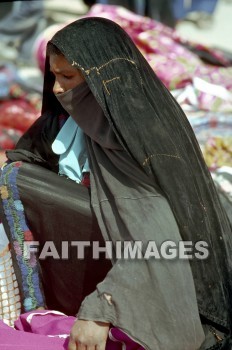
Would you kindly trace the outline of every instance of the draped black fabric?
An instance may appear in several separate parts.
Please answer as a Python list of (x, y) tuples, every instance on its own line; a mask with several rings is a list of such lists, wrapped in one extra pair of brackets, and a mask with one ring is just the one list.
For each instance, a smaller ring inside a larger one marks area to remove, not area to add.
[(194, 277), (200, 312), (209, 318), (229, 328), (231, 323), (230, 309), (231, 289), (231, 230), (226, 216), (219, 201), (212, 179), (204, 161), (198, 144), (189, 122), (178, 104), (156, 76), (142, 55), (135, 47), (128, 35), (118, 26), (105, 19), (93, 18), (91, 20), (85, 19), (73, 23), (56, 34), (52, 41), (64, 54), (68, 61), (82, 71), (91, 89), (123, 146), (137, 163), (148, 175), (152, 174), (168, 200), (176, 218), (183, 239), (194, 241), (201, 240), (207, 241), (210, 246), (210, 258), (206, 261), (192, 261), (191, 265)]
[[(198, 311), (205, 320), (230, 333), (231, 325), (231, 231), (228, 220), (222, 208), (212, 180), (189, 122), (178, 104), (156, 76), (144, 58), (124, 31), (113, 22), (99, 18), (87, 18), (70, 24), (55, 35), (52, 40), (70, 63), (82, 72), (94, 96), (108, 121), (108, 127), (113, 130), (122, 150), (107, 149), (91, 137), (91, 129), (95, 119), (94, 112), (88, 124), (84, 123), (83, 131), (85, 132), (91, 169), (91, 202), (104, 238), (112, 240), (140, 240), (147, 242), (153, 239), (159, 244), (163, 241), (170, 239), (178, 243), (181, 239), (195, 242), (201, 240), (208, 242), (210, 255), (207, 260), (193, 259), (190, 263), (181, 261), (114, 261), (114, 266), (92, 294), (85, 299), (78, 314), (80, 318), (110, 322), (126, 331), (147, 349), (170, 350), (198, 349), (203, 341), (203, 335), (199, 320)], [(51, 88), (55, 80), (49, 71), (49, 63), (47, 58), (45, 76), (43, 107), (43, 113), (53, 113), (54, 121), (39, 119), (36, 129), (37, 141), (33, 137), (33, 128), (26, 133), (17, 146), (16, 151), (7, 152), (9, 159), (16, 160), (21, 159), (34, 153), (37, 160), (41, 160), (40, 164), (55, 171), (55, 160), (53, 155), (50, 160), (49, 142), (44, 142), (44, 135), (49, 134), (49, 124), (55, 123), (59, 113), (65, 113), (64, 109), (56, 99)], [(104, 297), (104, 293), (112, 295), (112, 305)], [(83, 115), (78, 118), (78, 124), (86, 117)], [(224, 349), (231, 348), (228, 340)]]
[[(52, 256), (45, 259), (39, 259), (42, 273), (42, 279), (46, 300), (46, 304), (49, 309), (59, 310), (69, 315), (75, 315), (78, 311), (83, 300), (88, 294), (95, 290), (96, 284), (102, 281), (111, 266), (110, 259), (105, 259), (104, 254), (100, 254), (100, 260), (93, 259), (92, 246), (86, 247), (84, 251), (84, 259), (78, 255), (77, 243), (98, 241), (100, 246), (104, 246), (104, 241), (98, 225), (96, 218), (90, 205), (90, 196), (89, 191), (85, 186), (79, 185), (74, 182), (35, 165), (28, 164), (24, 164), (20, 170), (17, 182), (19, 190), (20, 196), (23, 202), (28, 223), (30, 228), (33, 233), (34, 239), (40, 243), (40, 254), (46, 242), (52, 242), (58, 253), (59, 259), (56, 259)], [(66, 258), (62, 260), (62, 242), (67, 242), (68, 245)], [(36, 211), (34, 204), (36, 199)]]
[[(40, 166), (27, 162), (23, 162), (17, 177), (17, 185), (19, 192), (20, 198), (23, 204), (28, 225), (33, 234), (34, 240), (39, 243), (38, 250), (38, 258), (44, 250), (44, 256), (38, 259), (40, 265), (41, 277), (44, 293), (47, 308), (61, 311), (69, 315), (75, 315), (78, 311), (83, 300), (87, 295), (95, 290), (96, 284), (102, 281), (106, 274), (112, 266), (110, 260), (105, 258), (104, 254), (101, 254), (99, 260), (93, 259), (92, 250), (92, 245), (85, 247), (84, 252), (85, 259), (81, 258), (77, 245), (81, 242), (89, 242), (98, 241), (100, 246), (104, 246), (104, 241), (98, 225), (96, 218), (90, 205), (90, 197), (89, 190), (85, 187), (58, 175)], [(21, 292), (22, 294), (22, 280), (19, 273), (14, 250), (12, 250), (14, 261), (14, 267)], [(4, 219), (4, 226), (11, 243), (12, 238), (7, 221), (4, 217), (3, 212), (2, 202), (0, 202), (0, 214)], [(62, 250), (62, 242), (66, 242), (66, 251)], [(51, 256), (44, 257), (47, 253)]]

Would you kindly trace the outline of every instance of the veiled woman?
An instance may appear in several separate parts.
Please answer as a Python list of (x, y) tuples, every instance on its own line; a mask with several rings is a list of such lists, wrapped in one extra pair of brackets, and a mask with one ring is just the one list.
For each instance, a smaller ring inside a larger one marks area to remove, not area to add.
[[(42, 115), (18, 142), (16, 150), (6, 152), (10, 163), (3, 169), (2, 178), (3, 220), (12, 244), (14, 261), (23, 296), (23, 309), (27, 311), (43, 304), (41, 288), (36, 278), (38, 268), (22, 257), (22, 240), (32, 240), (32, 236), (41, 243), (52, 241), (60, 244), (64, 241), (110, 241), (113, 245), (113, 253), (110, 261), (101, 256), (101, 260), (94, 260), (89, 249), (84, 259), (40, 259), (40, 264), (46, 306), (72, 314), (78, 313), (78, 319), (72, 329), (69, 345), (70, 350), (79, 349), (104, 349), (110, 325), (119, 328), (146, 350), (164, 350), (231, 349), (230, 337), (231, 327), (231, 230), (191, 127), (179, 105), (162, 84), (126, 33), (116, 23), (100, 18), (88, 18), (74, 22), (58, 32), (48, 44), (44, 89)], [(117, 242), (143, 242), (142, 253), (150, 240), (160, 247), (164, 241), (171, 241), (177, 246), (181, 240), (190, 241), (194, 246), (199, 240), (207, 243), (209, 258), (178, 259), (132, 259), (118, 258), (115, 248)], [(90, 173), (90, 189), (80, 185), (85, 182)], [(25, 279), (25, 266), (29, 278)]]

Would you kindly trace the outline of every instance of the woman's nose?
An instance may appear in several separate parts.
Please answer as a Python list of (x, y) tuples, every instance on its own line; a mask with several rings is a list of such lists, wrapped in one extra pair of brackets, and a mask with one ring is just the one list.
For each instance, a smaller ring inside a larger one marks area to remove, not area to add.
[(64, 88), (62, 88), (60, 84), (56, 79), (54, 86), (53, 85), (53, 90), (54, 94), (64, 93), (63, 92), (65, 91)]

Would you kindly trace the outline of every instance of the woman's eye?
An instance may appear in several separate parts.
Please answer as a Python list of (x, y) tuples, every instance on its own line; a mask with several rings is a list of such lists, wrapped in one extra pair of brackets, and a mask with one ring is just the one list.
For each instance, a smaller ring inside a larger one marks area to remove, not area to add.
[(64, 75), (62, 76), (66, 79), (71, 79), (73, 77), (68, 75)]

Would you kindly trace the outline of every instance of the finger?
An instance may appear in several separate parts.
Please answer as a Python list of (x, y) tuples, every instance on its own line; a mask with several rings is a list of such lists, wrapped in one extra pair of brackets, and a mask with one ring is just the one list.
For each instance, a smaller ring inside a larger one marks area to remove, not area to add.
[(87, 346), (87, 350), (96, 350), (96, 349), (95, 345), (91, 345), (93, 346)]
[(102, 343), (97, 345), (96, 348), (96, 350), (105, 350), (106, 348), (106, 342), (102, 342)]
[(86, 345), (78, 343), (77, 348), (77, 350), (89, 350), (89, 349)]
[(77, 345), (75, 341), (70, 337), (68, 346), (68, 350), (79, 350), (77, 347)]

